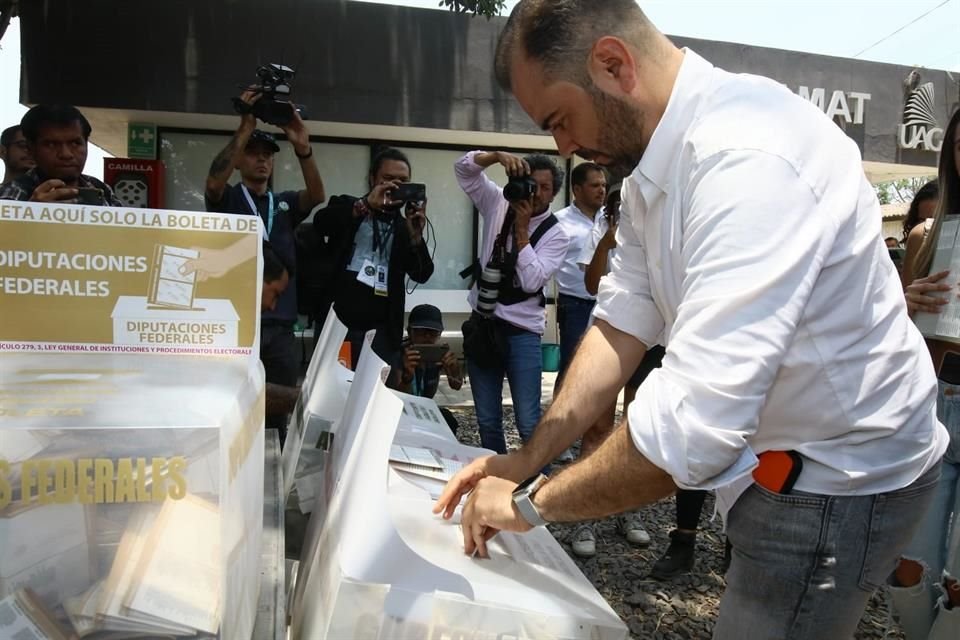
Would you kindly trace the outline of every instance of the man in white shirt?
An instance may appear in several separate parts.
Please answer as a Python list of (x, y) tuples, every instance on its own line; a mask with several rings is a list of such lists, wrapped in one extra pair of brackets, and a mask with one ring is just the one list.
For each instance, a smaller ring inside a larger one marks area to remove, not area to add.
[[(435, 508), (449, 518), (464, 491), (474, 489), (462, 511), (465, 552), (486, 553), (486, 541), (500, 529), (523, 531), (546, 521), (577, 521), (621, 511), (668, 496), (677, 489), (714, 489), (734, 552), (714, 638), (851, 638), (871, 592), (885, 581), (930, 501), (948, 436), (935, 417), (936, 378), (922, 338), (909, 319), (897, 275), (882, 240), (879, 204), (863, 173), (858, 147), (815, 107), (769, 79), (720, 71), (691, 50), (680, 50), (654, 28), (633, 0), (520, 0), (497, 44), (497, 76), (535, 121), (551, 131), (563, 156), (578, 153), (626, 177), (613, 271), (601, 283), (595, 317), (568, 372), (568, 381), (529, 441), (517, 454), (474, 462), (451, 481)], [(595, 420), (652, 344), (666, 345), (664, 364), (645, 379), (625, 420), (593, 455), (544, 481), (539, 478), (511, 493)]]
[(606, 192), (606, 177), (601, 167), (591, 161), (576, 165), (571, 174), (571, 184), (574, 198), (571, 205), (556, 212), (558, 222), (570, 240), (565, 258), (556, 276), (558, 292), (557, 311), (560, 335), (561, 356), (557, 384), (562, 384), (562, 378), (571, 361), (576, 347), (586, 330), (596, 298), (586, 290), (582, 271), (577, 263), (585, 244), (590, 237), (597, 214), (603, 206)]

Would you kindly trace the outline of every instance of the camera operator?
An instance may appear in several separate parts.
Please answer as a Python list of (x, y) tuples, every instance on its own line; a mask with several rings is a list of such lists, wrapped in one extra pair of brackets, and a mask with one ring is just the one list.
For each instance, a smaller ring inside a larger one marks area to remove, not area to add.
[(332, 299), (337, 317), (349, 328), (347, 337), (351, 345), (352, 368), (356, 367), (366, 331), (376, 330), (373, 349), (385, 362), (393, 363), (401, 349), (407, 275), (416, 283), (424, 283), (433, 275), (434, 263), (424, 240), (424, 229), (427, 222), (425, 192), (420, 192), (412, 200), (394, 199), (401, 185), (411, 183), (411, 166), (407, 156), (397, 149), (387, 148), (374, 155), (368, 176), (369, 193), (361, 198), (344, 195), (332, 197), (327, 207), (315, 213), (313, 226), (320, 242), (328, 248), (334, 268)]
[[(275, 193), (270, 189), (275, 153), (280, 150), (272, 135), (256, 129), (256, 117), (251, 113), (242, 114), (238, 130), (225, 148), (213, 160), (206, 180), (205, 203), (208, 211), (246, 215), (259, 215), (262, 220), (265, 236), (287, 265), (296, 264), (294, 232), (296, 226), (306, 218), (311, 210), (325, 199), (324, 186), (312, 153), (307, 129), (299, 114), (294, 110), (292, 119), (283, 129), (299, 160), (306, 190)], [(299, 356), (293, 330), (297, 317), (296, 286), (288, 286), (284, 291), (274, 309), (262, 311), (260, 357), (265, 369), (267, 382), (288, 386), (296, 386), (299, 372)], [(259, 93), (248, 90), (240, 97), (243, 102), (252, 106), (261, 98)], [(269, 418), (267, 427), (283, 429), (286, 418), (281, 415)], [(233, 186), (227, 183), (235, 168), (239, 170), (241, 181)]]
[[(540, 153), (522, 158), (508, 153), (473, 151), (456, 161), (455, 170), (459, 185), (477, 207), (484, 221), (484, 234), (480, 263), (474, 266), (478, 282), (468, 295), (474, 313), (464, 326), (464, 345), (482, 445), (501, 454), (506, 452), (502, 418), (502, 387), (505, 374), (510, 384), (518, 432), (524, 441), (528, 440), (540, 418), (542, 360), (541, 343), (546, 318), (543, 288), (560, 267), (565, 257), (569, 239), (548, 209), (562, 185), (563, 175), (554, 162)], [(502, 164), (511, 180), (503, 191), (484, 174), (484, 169), (494, 164)]]
[(18, 178), (4, 185), (0, 192), (0, 199), (54, 203), (78, 203), (121, 207), (122, 203), (116, 198), (109, 186), (94, 177), (83, 174), (88, 152), (88, 142), (92, 129), (88, 121), (79, 110), (72, 106), (39, 104), (33, 107), (23, 117), (20, 128), (36, 165)]

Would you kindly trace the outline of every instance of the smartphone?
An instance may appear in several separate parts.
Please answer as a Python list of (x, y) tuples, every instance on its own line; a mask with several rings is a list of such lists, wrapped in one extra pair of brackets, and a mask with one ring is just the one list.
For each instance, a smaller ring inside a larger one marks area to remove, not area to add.
[(426, 199), (426, 186), (422, 183), (402, 183), (390, 191), (390, 196), (394, 201), (413, 202), (424, 202)]
[(102, 205), (104, 201), (103, 198), (103, 191), (98, 188), (80, 187), (78, 190), (78, 204), (95, 205)]
[(758, 467), (754, 469), (753, 476), (756, 483), (772, 492), (780, 494), (789, 494), (802, 470), (803, 464), (802, 456), (794, 451), (767, 451), (760, 454)]
[(449, 344), (444, 343), (440, 344), (411, 344), (409, 348), (417, 351), (420, 355), (420, 362), (424, 365), (430, 365), (439, 364), (445, 355), (450, 349)]

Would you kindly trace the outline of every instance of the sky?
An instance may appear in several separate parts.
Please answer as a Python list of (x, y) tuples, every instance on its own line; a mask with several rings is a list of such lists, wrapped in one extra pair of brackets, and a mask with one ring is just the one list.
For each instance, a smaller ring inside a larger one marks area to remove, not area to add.
[[(666, 34), (877, 61), (960, 72), (960, 0), (772, 0), (641, 0), (640, 4), (656, 26)], [(0, 43), (0, 77), (7, 79), (19, 78), (19, 21), (14, 19)], [(25, 110), (19, 103), (19, 82), (0, 82), (0, 129), (18, 122)], [(439, 0), (356, 0), (434, 9), (438, 9)], [(86, 173), (101, 177), (103, 152), (91, 144)], [(516, 5), (516, 0), (508, 0), (507, 10)]]

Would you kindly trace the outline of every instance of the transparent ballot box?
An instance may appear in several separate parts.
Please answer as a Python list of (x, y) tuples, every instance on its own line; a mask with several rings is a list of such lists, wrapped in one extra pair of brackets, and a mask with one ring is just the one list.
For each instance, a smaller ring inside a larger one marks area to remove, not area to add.
[[(628, 637), (625, 625), (544, 527), (522, 535), (501, 533), (490, 543), (490, 560), (464, 556), (458, 514), (449, 522), (431, 514), (432, 501), (443, 485), (443, 474), (489, 451), (458, 444), (438, 415), (439, 410), (433, 401), (395, 393), (384, 386), (386, 366), (371, 350), (363, 351), (326, 463), (330, 471), (326, 486), (330, 497), (325, 509), (313, 512), (304, 545), (291, 607), (290, 637), (294, 640), (427, 638), (440, 640), (448, 638), (566, 640), (618, 640)], [(431, 458), (442, 463), (435, 474), (419, 463)], [(405, 460), (406, 470), (394, 463)]]
[(0, 599), (28, 592), (64, 628), (83, 638), (133, 637), (250, 639), (257, 607), (263, 510), (264, 402), (263, 372), (257, 360), (187, 356), (31, 353), (0, 356)]

